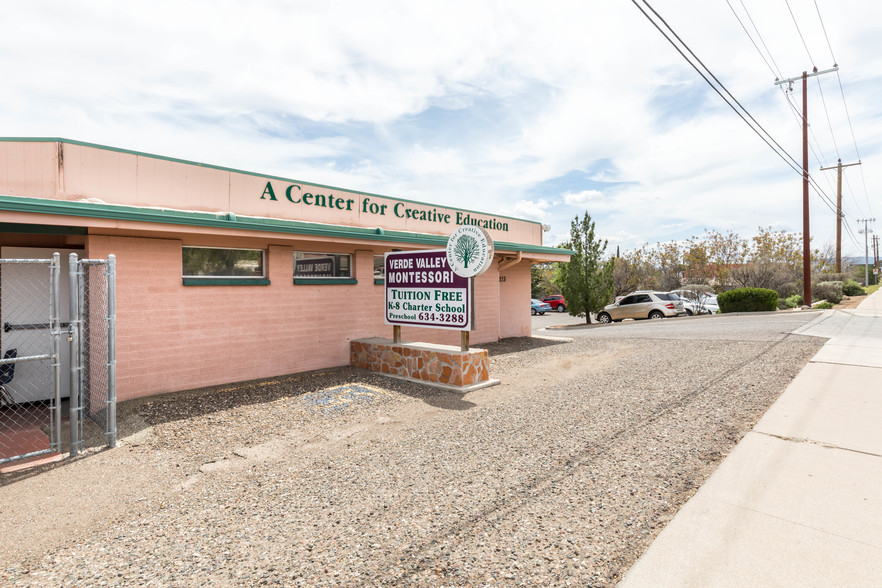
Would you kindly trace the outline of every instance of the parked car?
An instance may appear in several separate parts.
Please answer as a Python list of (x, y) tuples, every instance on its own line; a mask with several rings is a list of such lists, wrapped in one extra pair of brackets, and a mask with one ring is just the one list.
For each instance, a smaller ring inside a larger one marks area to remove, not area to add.
[(605, 307), (597, 316), (597, 320), (602, 323), (617, 322), (627, 318), (636, 319), (659, 319), (667, 317), (682, 316), (687, 315), (682, 300), (675, 294), (651, 291), (640, 291), (629, 294), (618, 301)]
[(702, 301), (703, 308), (707, 310), (711, 314), (715, 314), (719, 312), (719, 306), (716, 295), (710, 295), (705, 297)]
[(547, 312), (551, 312), (552, 308), (549, 304), (541, 301), (537, 299), (531, 299), (531, 311), (532, 315), (543, 315)]
[(714, 314), (718, 309), (716, 302), (716, 296), (691, 290), (676, 290), (669, 293), (677, 295), (683, 300), (684, 306), (687, 316), (692, 316), (696, 314)]
[(545, 297), (542, 301), (549, 304), (552, 308), (552, 309), (562, 313), (566, 311), (566, 303), (564, 297), (561, 295), (552, 295)]
[(679, 297), (683, 303), (684, 309), (687, 316), (691, 316), (698, 314), (706, 313), (701, 304), (697, 304), (694, 299), (684, 296), (678, 292), (669, 292), (669, 294)]
[(692, 316), (696, 314), (696, 308), (692, 301), (688, 299), (681, 298), (687, 316)]

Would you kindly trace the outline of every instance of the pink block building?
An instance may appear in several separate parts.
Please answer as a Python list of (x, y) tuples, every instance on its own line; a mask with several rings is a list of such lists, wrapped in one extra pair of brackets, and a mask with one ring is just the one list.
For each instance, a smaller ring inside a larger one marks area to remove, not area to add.
[[(443, 248), (450, 233), (462, 224), (486, 228), (495, 243), (494, 264), (475, 280), (475, 326), (469, 337), (472, 345), (531, 334), (530, 299), (530, 265), (536, 262), (569, 260), (568, 251), (542, 245), (542, 224), (503, 216), (447, 207), (57, 138), (0, 138), (0, 259), (10, 252), (47, 257), (54, 251), (76, 251), (81, 258), (99, 259), (114, 253), (117, 267), (117, 395), (119, 400), (349, 364), (351, 340), (391, 336), (392, 327), (384, 323), (384, 281), (381, 258), (385, 252)], [(403, 327), (402, 339), (456, 345), (461, 339), (457, 331)]]

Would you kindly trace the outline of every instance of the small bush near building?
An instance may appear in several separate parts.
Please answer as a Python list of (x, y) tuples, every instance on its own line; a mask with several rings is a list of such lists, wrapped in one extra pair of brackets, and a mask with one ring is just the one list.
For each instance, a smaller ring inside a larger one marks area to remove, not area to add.
[(800, 294), (795, 294), (784, 299), (784, 308), (795, 308), (801, 306), (803, 303), (803, 296)]
[(820, 282), (813, 290), (813, 298), (820, 300), (825, 300), (834, 304), (838, 304), (843, 298), (842, 282)]
[(740, 288), (722, 293), (718, 295), (718, 302), (722, 313), (736, 312), (775, 311), (777, 306), (778, 296), (777, 291), (761, 288)]
[(830, 302), (826, 301), (825, 302), (821, 302), (814, 305), (813, 308), (818, 309), (831, 309), (835, 306)]
[(842, 291), (843, 295), (848, 296), (862, 296), (866, 294), (866, 291), (856, 282), (850, 279), (846, 279), (842, 285)]

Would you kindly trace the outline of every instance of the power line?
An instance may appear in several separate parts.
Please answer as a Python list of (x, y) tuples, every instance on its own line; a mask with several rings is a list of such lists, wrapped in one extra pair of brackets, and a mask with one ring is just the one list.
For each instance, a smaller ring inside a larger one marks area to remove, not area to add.
[(819, 79), (816, 79), (823, 106), (827, 121), (837, 158), (841, 158), (833, 129), (832, 124), (827, 107), (821, 84)]
[[(650, 22), (687, 62), (742, 120), (790, 167), (802, 177), (804, 173), (802, 167), (771, 135), (747, 110), (709, 69), (655, 9), (651, 6), (647, 0), (642, 0), (645, 5), (676, 39), (679, 43), (705, 71), (706, 75), (651, 16), (638, 4), (637, 0), (631, 1)], [(807, 180), (826, 206), (835, 214), (836, 206), (812, 176), (806, 176)], [(732, 102), (722, 93), (721, 89), (730, 97)], [(712, 77), (717, 85), (711, 82), (708, 76)], [(737, 109), (733, 102), (742, 110)]]
[(855, 198), (854, 192), (847, 178), (846, 179), (846, 185), (848, 188), (849, 193), (860, 215), (864, 216), (863, 210), (859, 204), (856, 197)]
[(757, 45), (735, 10), (732, 6), (729, 0), (726, 1), (730, 9), (755, 48), (771, 72), (776, 78), (780, 77), (780, 74), (776, 72)]
[[(802, 174), (798, 163), (749, 113), (702, 62), (688, 46), (652, 7), (646, 0), (642, 0), (645, 4), (704, 69), (754, 123), (755, 128), (744, 116), (690, 59), (668, 35), (637, 2), (637, 0), (632, 0), (632, 2), (669, 42), (704, 80), (755, 133), (780, 157), (797, 173)], [(764, 137), (763, 132), (768, 138)]]
[(822, 17), (816, 0), (814, 0), (814, 3), (822, 29), (830, 51), (834, 64), (838, 62), (833, 54), (833, 50)]
[(801, 31), (789, 3), (789, 0), (785, 0), (785, 4), (786, 4), (798, 33), (801, 40), (811, 63), (813, 67), (816, 67), (814, 60), (809, 50)]
[[(860, 153), (858, 147), (847, 103), (845, 96), (840, 74), (836, 71), (837, 79), (853, 143), (858, 161), (861, 161)], [(830, 54), (834, 64), (838, 63), (833, 50), (817, 1), (818, 0), (814, 0), (814, 3), (820, 24), (826, 40)], [(872, 213), (863, 169), (860, 170), (864, 189), (864, 193), (868, 208), (868, 213)]]
[(763, 37), (756, 26), (746, 6), (742, 0), (740, 2), (757, 35), (775, 67), (776, 72), (774, 72), (777, 78), (783, 77), (781, 71), (776, 62), (768, 47), (765, 42)]
[[(777, 81), (781, 77), (780, 70), (776, 70), (777, 64), (771, 52), (765, 42), (758, 28), (752, 18), (749, 11), (741, 0), (741, 5), (750, 22), (753, 29), (768, 54), (769, 58), (767, 59), (753, 38), (729, 0), (725, 0), (739, 24), (766, 65), (775, 76)], [(826, 165), (826, 158), (820, 148), (820, 143), (814, 133), (814, 129), (810, 129), (811, 134), (814, 141), (814, 145), (811, 145), (811, 149), (816, 161), (821, 166)], [(836, 208), (829, 196), (827, 196), (823, 189), (811, 178), (812, 186), (814, 190), (828, 208), (836, 214)], [(790, 94), (782, 87), (781, 89), (794, 116), (798, 126), (801, 126), (801, 116), (790, 98)], [(832, 127), (828, 113), (827, 118), (830, 125), (832, 135)], [(794, 170), (801, 174), (803, 170)], [(769, 63), (769, 59), (774, 65), (774, 67)], [(790, 158), (796, 163), (792, 157)], [(663, 22), (665, 21), (659, 17)], [(820, 151), (820, 155), (817, 153)], [(829, 177), (827, 181), (829, 182)]]

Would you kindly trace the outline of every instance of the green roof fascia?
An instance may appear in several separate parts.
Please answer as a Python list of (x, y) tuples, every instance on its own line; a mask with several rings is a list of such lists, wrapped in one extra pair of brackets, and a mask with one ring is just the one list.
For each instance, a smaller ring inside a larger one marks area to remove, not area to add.
[[(388, 199), (425, 206), (439, 206), (430, 203), (349, 189), (278, 176), (265, 174), (210, 164), (119, 148), (79, 141), (55, 137), (0, 137), (0, 142), (23, 142), (46, 143), (52, 142), (75, 145), (144, 157), (229, 172), (292, 183), (301, 183), (323, 188)], [(540, 224), (539, 222), (502, 215), (465, 209), (454, 208), (453, 210), (535, 224)]]
[[(253, 217), (244, 217), (226, 213), (213, 213), (132, 207), (119, 205), (77, 202), (26, 197), (0, 195), (0, 210), (92, 218), (232, 229), (352, 239), (396, 242), (444, 247), (447, 241), (445, 236), (373, 228), (355, 227)], [(506, 242), (495, 242), (496, 249), (529, 253), (560, 254), (573, 255), (572, 251), (558, 248)]]

